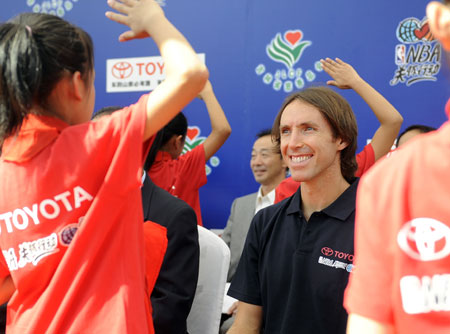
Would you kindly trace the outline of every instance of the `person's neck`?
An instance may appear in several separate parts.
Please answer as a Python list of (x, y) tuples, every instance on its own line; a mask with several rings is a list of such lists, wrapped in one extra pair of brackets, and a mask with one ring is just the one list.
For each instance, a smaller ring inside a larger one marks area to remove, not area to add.
[(302, 202), (301, 204), (304, 217), (308, 221), (313, 212), (318, 212), (324, 209), (334, 202), (350, 185), (344, 178), (339, 169), (339, 173), (328, 173), (317, 177), (313, 180), (304, 182), (301, 183), (301, 198)]
[(261, 184), (261, 190), (262, 196), (266, 196), (268, 194), (278, 186), (285, 178), (285, 173), (281, 174), (275, 179), (265, 184)]
[(170, 155), (171, 159), (176, 159), (176, 156), (175, 158), (173, 150), (170, 149), (166, 143), (166, 146), (161, 147), (160, 150), (161, 151), (166, 153)]

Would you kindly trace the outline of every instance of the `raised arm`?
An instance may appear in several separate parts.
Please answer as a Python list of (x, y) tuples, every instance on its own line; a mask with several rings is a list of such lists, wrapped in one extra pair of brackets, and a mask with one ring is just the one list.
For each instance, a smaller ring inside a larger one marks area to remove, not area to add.
[(207, 82), (203, 89), (200, 93), (198, 97), (204, 101), (209, 115), (211, 126), (211, 132), (203, 143), (203, 145), (205, 152), (205, 161), (209, 160), (219, 149), (224, 143), (231, 133), (231, 128), (222, 108), (219, 103), (215, 95), (210, 81)]
[(344, 62), (337, 57), (335, 61), (327, 57), (325, 60), (321, 60), (322, 66), (327, 73), (334, 79), (327, 82), (328, 85), (332, 85), (342, 89), (352, 89), (359, 94), (372, 110), (380, 123), (380, 125), (373, 136), (371, 143), (374, 150), (376, 160), (389, 152), (399, 132), (403, 119), (399, 112), (379, 93), (358, 75), (351, 65)]
[(124, 0), (120, 1), (108, 0), (108, 5), (119, 13), (109, 12), (105, 13), (109, 19), (128, 26), (130, 30), (120, 35), (119, 40), (124, 41), (151, 36), (158, 47), (162, 56), (166, 73), (166, 79), (149, 95), (147, 107), (147, 119), (144, 134), (144, 142), (167, 123), (196, 96), (203, 88), (208, 77), (208, 71), (188, 42), (183, 36), (166, 18), (160, 6), (153, 0)]
[(260, 334), (261, 331), (263, 311), (261, 306), (250, 304), (240, 301), (238, 309), (234, 323), (230, 329), (226, 334)]

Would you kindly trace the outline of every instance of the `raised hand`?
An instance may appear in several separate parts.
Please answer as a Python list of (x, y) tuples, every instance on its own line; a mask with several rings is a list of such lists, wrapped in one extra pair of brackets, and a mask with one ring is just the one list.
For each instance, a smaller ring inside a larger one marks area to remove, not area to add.
[(332, 85), (342, 89), (349, 89), (354, 88), (357, 83), (361, 80), (361, 78), (351, 65), (346, 63), (337, 57), (335, 61), (329, 58), (324, 59), (326, 60), (321, 59), (320, 61), (323, 68), (334, 80), (327, 81), (327, 85)]
[(134, 39), (149, 37), (152, 33), (152, 29), (165, 17), (162, 8), (153, 0), (108, 0), (108, 5), (119, 13), (109, 11), (105, 13), (106, 17), (121, 24), (128, 26), (130, 30), (124, 33), (119, 36), (119, 41), (126, 41)]

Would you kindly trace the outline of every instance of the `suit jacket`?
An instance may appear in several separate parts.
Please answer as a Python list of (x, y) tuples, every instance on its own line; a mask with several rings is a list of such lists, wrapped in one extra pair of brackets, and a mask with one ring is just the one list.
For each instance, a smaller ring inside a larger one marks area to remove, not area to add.
[(199, 251), (197, 221), (195, 212), (188, 204), (155, 185), (147, 175), (141, 188), (144, 214), (144, 220), (150, 220), (167, 228), (168, 247), (158, 277), (151, 295), (151, 301), (153, 309), (153, 320), (156, 334), (183, 334), (187, 333), (186, 321), (194, 298), (197, 283), (199, 268)]
[(229, 283), (234, 275), (241, 256), (248, 231), (255, 212), (257, 194), (256, 192), (251, 194), (237, 198), (233, 201), (230, 215), (228, 219), (226, 227), (222, 235), (222, 238), (229, 247), (231, 252), (230, 265), (227, 280)]

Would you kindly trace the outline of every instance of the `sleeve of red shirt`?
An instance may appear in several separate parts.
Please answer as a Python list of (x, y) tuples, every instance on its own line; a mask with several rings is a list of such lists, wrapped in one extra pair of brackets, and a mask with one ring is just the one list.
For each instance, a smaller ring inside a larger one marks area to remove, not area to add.
[(161, 267), (167, 247), (168, 241), (166, 234), (167, 234), (167, 229), (160, 225), (150, 221), (146, 221), (144, 225), (145, 253), (146, 271), (146, 279), (147, 283), (148, 295), (150, 296), (160, 271)]
[(300, 182), (295, 181), (291, 178), (293, 177), (289, 177), (285, 179), (275, 188), (275, 199), (274, 203), (277, 203), (288, 197), (292, 196), (297, 190), (300, 185)]
[(355, 172), (355, 176), (357, 177), (361, 177), (370, 167), (374, 165), (375, 161), (375, 154), (372, 146), (369, 142), (364, 148), (363, 151), (362, 151), (356, 155), (356, 160), (358, 167), (357, 171)]
[(389, 223), (391, 218), (383, 208), (390, 208), (389, 203), (391, 199), (386, 192), (389, 187), (379, 188), (379, 180), (380, 174), (371, 173), (366, 174), (372, 178), (363, 177), (358, 187), (356, 205), (355, 232), (355, 267), (350, 277), (348, 286), (345, 293), (344, 306), (348, 313), (353, 313), (384, 323), (392, 323), (392, 309), (391, 305), (392, 287), (392, 271), (394, 258), (391, 244), (396, 243), (389, 235)]
[(10, 275), (9, 269), (6, 263), (5, 259), (3, 255), (1, 255), (0, 258), (0, 277), (6, 277)]
[(205, 165), (206, 167), (205, 153), (204, 148), (202, 143), (190, 151), (182, 155), (178, 158), (179, 162), (180, 169), (178, 175), (187, 176), (191, 185), (195, 188), (199, 188), (207, 183), (207, 179)]
[[(142, 176), (142, 168), (135, 170), (135, 164), (131, 164), (130, 161), (136, 161), (135, 155), (138, 153), (143, 166), (145, 160), (145, 156), (155, 137), (151, 136), (146, 142), (142, 143), (142, 139), (144, 131), (146, 119), (146, 112), (148, 95), (143, 95), (136, 104), (132, 105), (114, 113), (109, 116), (105, 116), (101, 118), (96, 122), (91, 122), (90, 126), (94, 128), (89, 130), (86, 134), (85, 141), (88, 145), (88, 149), (99, 152), (98, 157), (102, 154), (107, 156), (112, 155), (114, 160), (110, 163), (116, 167), (108, 169), (113, 173), (108, 172), (105, 177), (105, 180), (112, 178), (122, 179), (122, 182), (114, 181), (112, 179), (104, 183), (119, 184), (126, 184), (124, 177), (133, 177), (132, 183), (134, 187), (137, 182), (140, 187)], [(125, 126), (131, 123), (136, 123), (139, 127), (139, 134), (130, 136), (130, 132), (136, 131), (135, 127)], [(98, 159), (94, 158), (92, 167), (97, 168), (94, 164)], [(123, 191), (128, 191), (128, 187), (123, 187)], [(134, 138), (129, 140), (122, 140), (122, 138)], [(121, 152), (120, 157), (114, 152)]]

